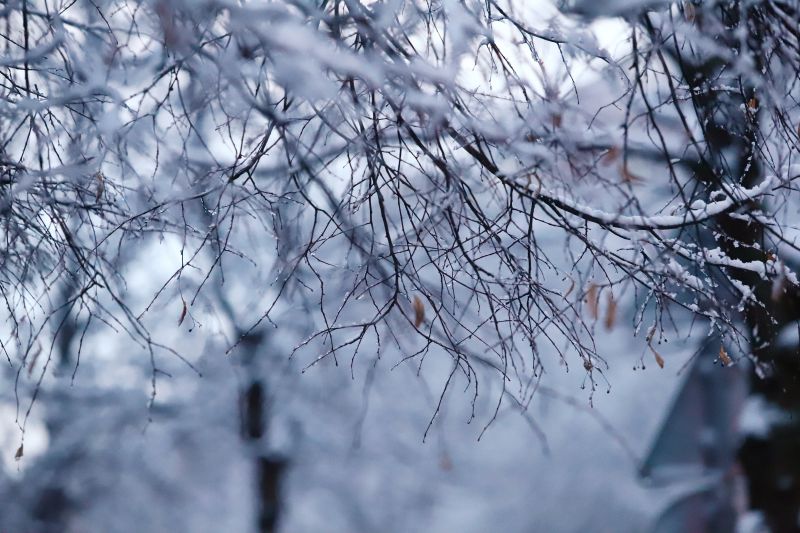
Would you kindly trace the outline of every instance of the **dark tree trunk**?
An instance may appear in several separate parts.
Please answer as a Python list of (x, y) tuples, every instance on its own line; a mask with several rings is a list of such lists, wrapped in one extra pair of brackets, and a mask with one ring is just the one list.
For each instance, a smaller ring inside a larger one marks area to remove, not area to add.
[[(800, 319), (800, 291), (789, 284), (777, 291), (771, 282), (752, 272), (732, 268), (718, 278), (722, 298), (728, 298), (734, 306), (742, 298), (726, 278), (731, 277), (754, 290), (755, 299), (747, 302), (744, 311), (744, 324), (750, 337), (749, 344), (759, 375), (751, 375), (751, 391), (790, 415), (763, 437), (747, 437), (740, 449), (739, 457), (747, 479), (751, 507), (764, 513), (767, 523), (773, 533), (800, 532), (800, 424), (796, 415), (800, 414), (800, 354), (796, 346), (789, 349), (776, 347), (774, 342), (783, 327)], [(759, 96), (755, 88), (742, 76), (727, 75), (730, 68), (717, 58), (704, 58), (701, 53), (688, 54), (683, 50), (671, 49), (670, 53), (680, 66), (683, 79), (695, 91), (692, 102), (700, 123), (704, 125), (705, 152), (697, 160), (693, 169), (695, 178), (708, 193), (719, 188), (720, 182), (752, 187), (765, 178), (759, 152)], [(696, 22), (705, 31), (718, 32), (720, 41), (739, 55), (748, 55), (760, 71), (764, 56), (762, 38), (766, 33), (762, 5), (727, 2), (718, 5), (714, 21), (723, 24), (718, 28), (704, 27), (702, 17)], [(715, 219), (714, 232), (705, 236), (732, 258), (747, 262), (763, 262), (771, 258), (765, 227), (754, 220), (725, 214)], [(740, 88), (738, 93), (711, 90), (714, 85)], [(759, 209), (754, 203), (740, 209), (738, 213)], [(744, 29), (748, 38), (741, 40), (735, 33)]]
[(243, 365), (251, 381), (243, 389), (241, 396), (242, 418), (242, 432), (244, 440), (254, 452), (256, 478), (255, 485), (258, 492), (256, 498), (257, 508), (257, 532), (262, 533), (273, 533), (277, 530), (281, 500), (281, 482), (288, 462), (283, 458), (273, 456), (266, 452), (264, 440), (269, 420), (267, 391), (264, 381), (258, 377), (256, 367), (253, 363), (255, 356), (262, 344), (263, 336), (257, 333), (252, 333), (242, 339), (240, 348), (243, 352)]

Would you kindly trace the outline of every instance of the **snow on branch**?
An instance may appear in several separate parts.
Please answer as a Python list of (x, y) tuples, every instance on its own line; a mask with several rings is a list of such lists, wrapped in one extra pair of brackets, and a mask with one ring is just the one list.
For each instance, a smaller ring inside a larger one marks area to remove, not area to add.
[(756, 201), (771, 191), (774, 181), (774, 177), (768, 176), (760, 183), (752, 188), (748, 188), (736, 185), (729, 187), (724, 198), (706, 203), (701, 200), (694, 201), (685, 212), (679, 215), (627, 215), (611, 213), (596, 209), (580, 203), (563, 194), (550, 194), (536, 190), (536, 197), (542, 201), (591, 222), (601, 225), (625, 229), (650, 230), (663, 230), (676, 229), (703, 223), (714, 217), (730, 212), (745, 204)]

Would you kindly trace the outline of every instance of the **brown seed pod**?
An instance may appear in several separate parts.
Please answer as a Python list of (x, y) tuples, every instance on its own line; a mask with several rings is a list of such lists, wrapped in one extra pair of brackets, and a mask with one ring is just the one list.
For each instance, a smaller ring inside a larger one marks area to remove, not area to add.
[(425, 307), (423, 302), (419, 296), (415, 295), (413, 300), (414, 318), (414, 324), (417, 328), (424, 322), (425, 316)]
[(178, 326), (180, 326), (184, 320), (188, 310), (186, 301), (182, 299), (182, 309), (180, 313), (178, 322)]
[(599, 297), (597, 284), (591, 283), (587, 289), (586, 296), (586, 300), (591, 318), (595, 320), (598, 318), (598, 299)]
[(607, 306), (605, 320), (605, 326), (608, 331), (612, 330), (614, 326), (616, 321), (617, 311), (617, 303), (613, 296), (614, 295), (609, 291), (607, 298)]
[(601, 161), (604, 166), (608, 166), (618, 160), (621, 153), (620, 147), (613, 146), (602, 156)]
[(663, 358), (652, 346), (653, 345), (648, 345), (648, 346), (653, 354), (656, 362), (660, 368), (664, 368), (665, 364), (665, 362)]
[(732, 364), (732, 360), (725, 350), (724, 346), (720, 346), (719, 356), (719, 360), (721, 361), (724, 366), (728, 366)]
[(694, 22), (696, 18), (696, 10), (694, 4), (690, 1), (686, 1), (683, 5), (684, 11), (684, 15), (685, 19), (689, 22)]

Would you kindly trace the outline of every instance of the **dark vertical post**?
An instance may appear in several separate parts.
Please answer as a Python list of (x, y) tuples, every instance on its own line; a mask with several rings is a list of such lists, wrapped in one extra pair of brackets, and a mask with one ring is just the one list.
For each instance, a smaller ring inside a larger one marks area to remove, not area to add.
[(254, 360), (258, 351), (263, 345), (263, 333), (253, 332), (242, 337), (239, 348), (243, 355), (242, 363), (247, 375), (249, 382), (244, 385), (241, 394), (242, 432), (244, 440), (254, 452), (256, 479), (257, 529), (258, 533), (272, 533), (276, 531), (281, 503), (281, 481), (288, 462), (283, 458), (273, 456), (267, 452), (263, 440), (267, 430), (269, 417), (266, 384), (259, 376)]

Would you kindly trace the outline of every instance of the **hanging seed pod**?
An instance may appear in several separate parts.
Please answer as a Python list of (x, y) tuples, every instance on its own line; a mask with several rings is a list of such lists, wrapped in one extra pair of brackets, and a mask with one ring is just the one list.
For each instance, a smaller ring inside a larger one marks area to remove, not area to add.
[(415, 295), (413, 300), (414, 320), (414, 324), (417, 328), (424, 322), (425, 316), (425, 307), (423, 302), (419, 296)]
[(696, 10), (694, 5), (691, 1), (687, 1), (683, 3), (684, 18), (689, 22), (694, 22), (696, 18)]
[(617, 303), (613, 296), (613, 294), (609, 292), (607, 298), (607, 306), (605, 320), (605, 327), (608, 331), (612, 330), (614, 326), (616, 321), (617, 311)]
[(660, 368), (664, 368), (665, 364), (665, 362), (663, 358), (652, 346), (653, 345), (648, 345), (648, 346), (653, 354), (656, 362)]
[(720, 346), (719, 356), (719, 360), (722, 362), (723, 366), (728, 366), (732, 364), (732, 361), (730, 357), (723, 346)]
[(591, 283), (587, 289), (586, 296), (586, 301), (591, 318), (595, 320), (599, 317), (598, 309), (598, 301), (599, 297), (597, 284)]
[(182, 309), (179, 316), (178, 325), (179, 326), (182, 324), (186, 316), (188, 310), (186, 301), (182, 299)]

